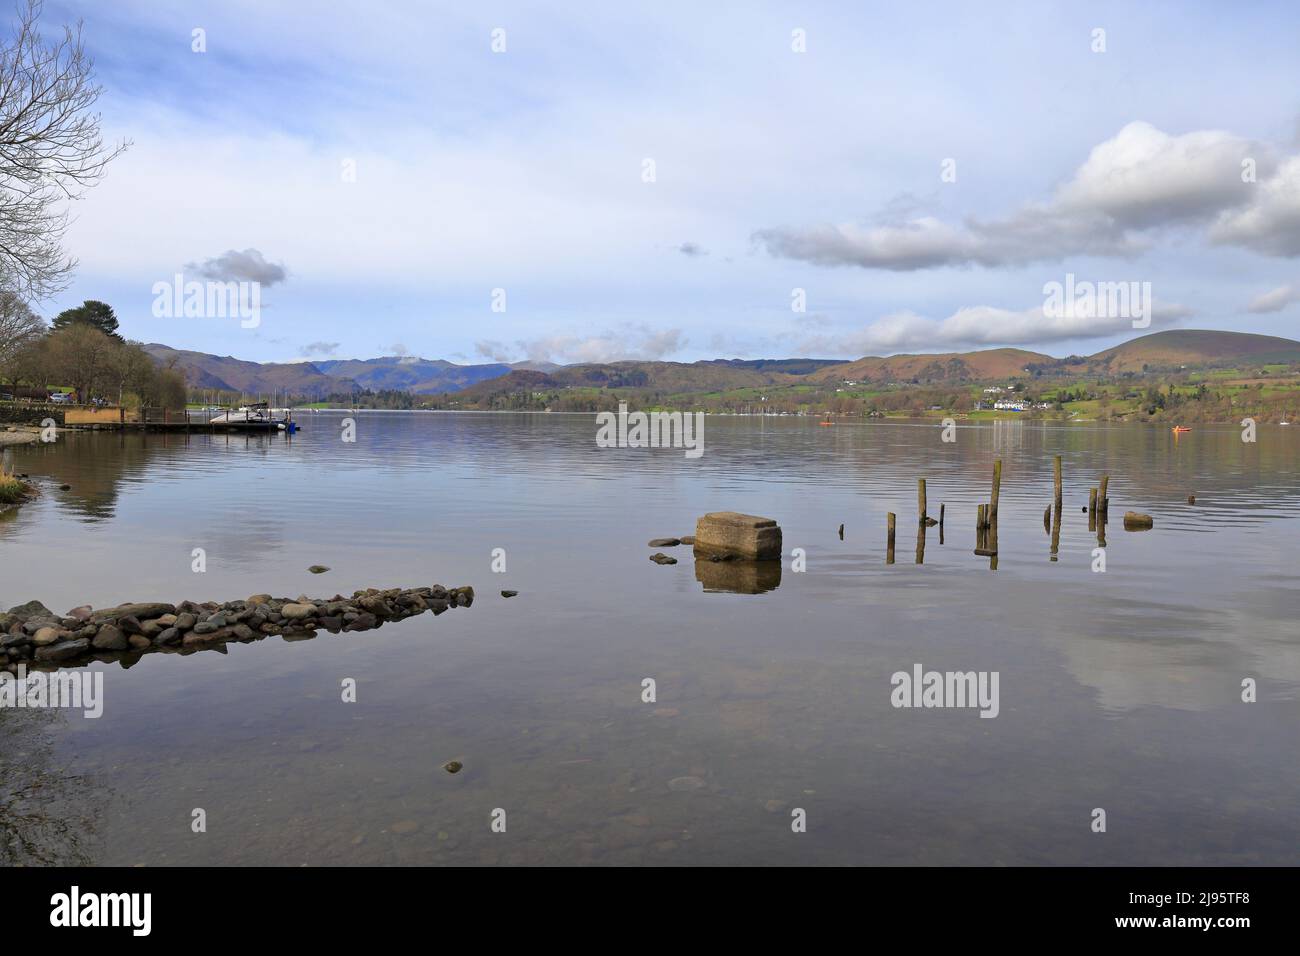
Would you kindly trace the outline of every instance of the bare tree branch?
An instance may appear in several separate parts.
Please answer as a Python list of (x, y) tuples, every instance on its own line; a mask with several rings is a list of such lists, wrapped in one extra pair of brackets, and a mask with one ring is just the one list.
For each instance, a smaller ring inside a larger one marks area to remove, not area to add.
[(128, 142), (106, 147), (100, 132), (100, 115), (92, 111), (103, 89), (93, 80), (93, 64), (82, 45), (80, 21), (75, 27), (62, 27), (62, 37), (46, 43), (38, 31), (42, 0), (23, 0), (11, 39), (0, 44), (0, 286), (36, 301), (66, 288), (76, 262), (65, 254), (62, 243), (68, 224), (68, 204), (101, 179), (108, 163), (128, 147)]

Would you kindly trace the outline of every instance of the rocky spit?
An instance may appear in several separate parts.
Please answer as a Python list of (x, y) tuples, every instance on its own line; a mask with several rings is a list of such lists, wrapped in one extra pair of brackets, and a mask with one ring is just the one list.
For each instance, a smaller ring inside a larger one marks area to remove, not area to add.
[(81, 665), (94, 661), (118, 661), (130, 667), (146, 652), (188, 653), (221, 648), (228, 642), (248, 643), (276, 634), (287, 640), (309, 639), (321, 628), (331, 633), (363, 631), (430, 611), (437, 615), (450, 608), (471, 606), (474, 596), (473, 587), (446, 588), (437, 584), (429, 587), (360, 590), (349, 597), (280, 599), (265, 593), (230, 602), (133, 603), (97, 610), (85, 605), (59, 616), (35, 600), (0, 613), (0, 669), (16, 673), (20, 663), (39, 670)]

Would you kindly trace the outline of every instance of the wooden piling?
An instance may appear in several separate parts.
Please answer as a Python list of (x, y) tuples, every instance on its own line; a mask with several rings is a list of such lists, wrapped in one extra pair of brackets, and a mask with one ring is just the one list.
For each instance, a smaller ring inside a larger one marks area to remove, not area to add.
[(896, 515), (893, 513), (887, 513), (887, 547), (886, 564), (893, 564), (895, 557), (895, 531)]
[(1062, 504), (1062, 459), (1060, 455), (1054, 457), (1054, 507), (1059, 511)]
[(923, 525), (925, 521), (926, 517), (927, 498), (926, 493), (926, 480), (923, 478), (918, 479), (918, 522)]
[(939, 526), (942, 530), (944, 522), (945, 507), (946, 507), (945, 503), (941, 503), (941, 506), (939, 520)]

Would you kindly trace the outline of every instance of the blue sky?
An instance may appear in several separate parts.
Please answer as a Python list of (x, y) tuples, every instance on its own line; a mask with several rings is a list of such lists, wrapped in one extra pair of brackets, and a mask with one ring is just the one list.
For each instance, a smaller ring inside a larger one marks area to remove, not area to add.
[[(1157, 307), (1153, 328), (1220, 328), (1294, 336), (1300, 329), (1300, 9), (1288, 4), (951, 4), (573, 3), (556, 12), (528, 4), (49, 2), (44, 27), (81, 18), (99, 75), (106, 136), (133, 141), (102, 183), (76, 203), (67, 245), (80, 264), (71, 289), (40, 307), (48, 315), (88, 297), (112, 302), (128, 337), (262, 361), (410, 354), (456, 361), (839, 356), (1013, 345), (1060, 354), (1093, 352), (1137, 334), (1114, 320), (1056, 322), (1042, 314), (1043, 286), (1072, 272), (1082, 281), (1150, 281)], [(154, 318), (152, 284), (232, 250), (254, 250), (286, 276), (263, 290), (262, 324), (251, 330), (232, 319)], [(1257, 162), (1257, 182), (1240, 182), (1242, 158)], [(791, 311), (794, 288), (806, 290), (807, 312)], [(191, 51), (193, 29), (205, 30), (207, 52)], [(491, 310), (495, 288), (506, 289), (506, 312)], [(495, 28), (505, 30), (506, 52), (491, 51)], [(792, 50), (793, 30), (804, 30), (806, 53)], [(1093, 52), (1095, 28), (1105, 29), (1105, 52)], [(946, 159), (955, 161), (955, 182), (940, 177)], [(654, 160), (655, 182), (643, 182), (644, 160)]]

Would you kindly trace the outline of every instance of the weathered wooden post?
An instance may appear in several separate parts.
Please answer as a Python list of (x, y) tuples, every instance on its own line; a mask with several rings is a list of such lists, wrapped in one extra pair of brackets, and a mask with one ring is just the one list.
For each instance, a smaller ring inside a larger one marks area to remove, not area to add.
[(1100, 481), (1097, 506), (1100, 514), (1104, 516), (1108, 510), (1108, 482), (1109, 478), (1108, 474), (1102, 474)]
[(1098, 488), (1090, 488), (1088, 511), (1089, 521), (1089, 530), (1095, 532), (1097, 516)]
[(892, 512), (887, 514), (887, 547), (886, 564), (893, 564), (895, 557), (895, 531), (896, 515)]
[(923, 478), (918, 479), (918, 522), (923, 525), (925, 523), (927, 502), (926, 489), (926, 480)]
[(943, 528), (946, 503), (941, 503), (941, 506), (939, 520), (939, 525), (941, 529)]
[(1044, 516), (1044, 532), (1050, 534), (1051, 512), (1052, 510), (1050, 505), (1045, 509)]

